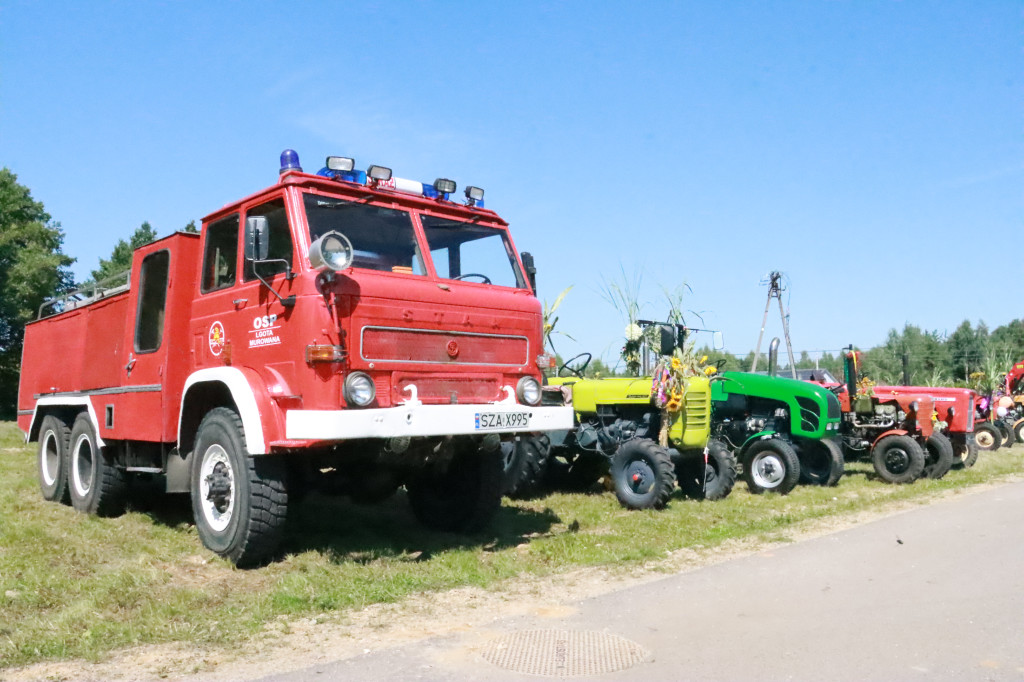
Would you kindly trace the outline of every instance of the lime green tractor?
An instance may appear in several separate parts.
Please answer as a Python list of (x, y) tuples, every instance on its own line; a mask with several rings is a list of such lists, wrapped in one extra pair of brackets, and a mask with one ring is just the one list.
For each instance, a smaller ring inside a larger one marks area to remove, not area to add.
[[(677, 482), (686, 496), (717, 501), (729, 495), (737, 478), (737, 460), (723, 442), (710, 437), (712, 425), (712, 381), (705, 375), (688, 376), (678, 373), (667, 405), (653, 377), (584, 379), (584, 371), (591, 355), (584, 353), (564, 364), (559, 374), (566, 370), (575, 375), (548, 378), (549, 390), (557, 386), (575, 409), (577, 426), (571, 431), (549, 433), (551, 448), (547, 464), (548, 482), (559, 488), (586, 488), (608, 472), (620, 504), (631, 509), (663, 508), (667, 503)], [(660, 355), (669, 358), (685, 338), (681, 328), (674, 325), (659, 325), (661, 334)]]

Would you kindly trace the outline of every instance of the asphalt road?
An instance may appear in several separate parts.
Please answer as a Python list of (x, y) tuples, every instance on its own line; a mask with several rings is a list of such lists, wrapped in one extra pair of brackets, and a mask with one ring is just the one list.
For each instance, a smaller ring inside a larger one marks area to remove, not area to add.
[[(496, 656), (494, 641), (505, 636), (516, 647), (530, 630), (555, 639), (554, 657), (580, 656), (606, 660), (608, 648), (620, 652), (623, 638), (637, 645), (642, 660), (616, 672), (573, 677), (562, 674), (563, 679), (624, 680), (1024, 680), (1024, 483), (1014, 483), (932, 504), (842, 531), (582, 601), (556, 618), (529, 617), (497, 618), (487, 629), (429, 640), (263, 679), (269, 682), (301, 682), (330, 679), (363, 680), (509, 681), (545, 679), (499, 667), (484, 659)], [(587, 650), (566, 634), (592, 632), (605, 639)], [(510, 663), (515, 670), (529, 669), (517, 658)]]

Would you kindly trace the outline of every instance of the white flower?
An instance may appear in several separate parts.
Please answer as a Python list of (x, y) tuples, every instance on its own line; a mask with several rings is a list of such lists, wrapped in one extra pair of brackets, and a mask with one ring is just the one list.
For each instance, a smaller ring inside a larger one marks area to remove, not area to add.
[(625, 336), (628, 341), (635, 341), (641, 338), (642, 334), (642, 329), (638, 325), (634, 324), (629, 324), (625, 329)]

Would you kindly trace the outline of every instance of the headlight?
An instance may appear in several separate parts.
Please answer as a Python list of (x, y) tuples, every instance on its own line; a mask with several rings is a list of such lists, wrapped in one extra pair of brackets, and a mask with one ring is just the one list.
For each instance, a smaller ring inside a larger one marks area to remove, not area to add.
[(320, 270), (328, 269), (336, 272), (346, 269), (352, 264), (353, 256), (353, 248), (348, 238), (340, 232), (330, 231), (320, 237), (310, 245), (309, 258), (311, 266), (315, 269)]
[(541, 387), (538, 381), (532, 376), (524, 376), (519, 381), (516, 388), (516, 396), (520, 403), (528, 405), (536, 405), (540, 403), (541, 399)]
[(371, 377), (362, 372), (352, 372), (345, 378), (343, 394), (347, 404), (351, 406), (364, 407), (372, 403), (375, 398), (375, 385)]

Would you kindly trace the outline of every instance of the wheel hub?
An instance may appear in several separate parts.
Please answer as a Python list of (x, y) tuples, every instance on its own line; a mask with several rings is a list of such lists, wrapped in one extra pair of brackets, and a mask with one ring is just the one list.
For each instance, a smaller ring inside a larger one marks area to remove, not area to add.
[(227, 468), (223, 462), (218, 462), (215, 466), (213, 472), (206, 477), (208, 489), (207, 500), (211, 502), (216, 510), (221, 513), (225, 512), (230, 504), (231, 496), (231, 479)]
[(757, 459), (753, 464), (753, 477), (759, 486), (767, 489), (776, 487), (783, 481), (785, 474), (785, 468), (779, 460), (773, 456), (765, 456)]
[(627, 478), (631, 488), (634, 492), (641, 493), (645, 492), (650, 488), (654, 478), (653, 470), (644, 462), (632, 462), (627, 471)]
[(893, 473), (903, 473), (909, 468), (910, 462), (910, 456), (906, 451), (900, 448), (892, 448), (886, 454), (885, 461), (886, 469)]

